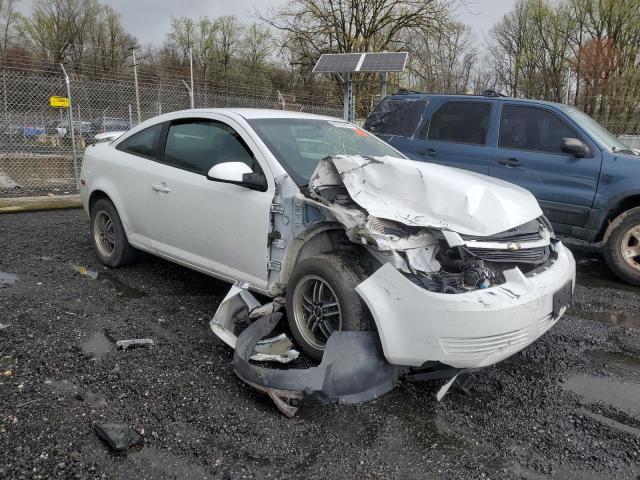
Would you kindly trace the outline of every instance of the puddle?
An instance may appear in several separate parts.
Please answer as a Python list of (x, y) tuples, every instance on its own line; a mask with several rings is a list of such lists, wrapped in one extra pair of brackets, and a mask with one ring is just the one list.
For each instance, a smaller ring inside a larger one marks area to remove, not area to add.
[(601, 402), (605, 404), (624, 411), (636, 411), (640, 412), (640, 384), (618, 382), (591, 375), (576, 375), (569, 378), (562, 384), (562, 388), (582, 396), (586, 400), (590, 402)]
[(623, 290), (640, 293), (640, 288), (624, 283), (614, 275), (606, 265), (602, 259), (598, 258), (576, 258), (576, 267), (577, 273), (575, 282), (579, 285), (591, 288), (603, 288)]
[(61, 397), (68, 396), (75, 396), (78, 391), (78, 387), (70, 381), (66, 380), (55, 380), (47, 379), (44, 383), (51, 386), (55, 394)]
[(17, 281), (18, 277), (18, 275), (11, 273), (5, 272), (1, 272), (0, 270), (0, 288), (1, 288), (8, 285), (12, 285)]
[(603, 477), (601, 473), (588, 470), (577, 469), (573, 467), (568, 467), (562, 466), (554, 462), (549, 463), (547, 459), (540, 458), (538, 461), (539, 464), (549, 464), (549, 473), (544, 473), (537, 472), (517, 463), (513, 463), (507, 470), (513, 474), (514, 478), (520, 478), (528, 480), (546, 480), (550, 479), (565, 480), (601, 480), (608, 477)]
[(591, 411), (583, 409), (580, 409), (579, 412), (585, 416), (589, 417), (594, 420), (598, 422), (620, 431), (624, 433), (629, 434), (636, 435), (640, 437), (640, 429), (620, 422), (616, 420), (612, 419)]
[(113, 287), (116, 291), (116, 295), (126, 298), (141, 298), (147, 296), (146, 292), (143, 291), (125, 284), (111, 275), (107, 272), (100, 273), (100, 278), (102, 278)]
[(604, 367), (614, 371), (620, 375), (636, 381), (640, 380), (640, 358), (635, 357), (627, 354), (616, 352), (612, 352), (594, 351), (589, 354), (594, 364), (599, 367)]
[(144, 446), (140, 451), (128, 454), (128, 459), (133, 463), (129, 467), (142, 478), (164, 478), (197, 479), (212, 478), (213, 475), (207, 470), (205, 466), (190, 462), (188, 459), (176, 455), (170, 452), (151, 446)]
[(71, 268), (76, 272), (82, 276), (95, 280), (101, 279), (110, 285), (116, 291), (116, 295), (126, 298), (141, 298), (146, 296), (145, 292), (136, 288), (128, 286), (113, 276), (108, 272), (99, 272), (77, 264), (70, 264)]
[(106, 336), (101, 329), (92, 333), (90, 337), (81, 344), (81, 348), (84, 353), (98, 359), (102, 358), (108, 353), (113, 350), (114, 345)]
[(567, 315), (575, 318), (591, 320), (626, 327), (640, 327), (640, 315), (632, 316), (609, 310), (586, 310), (582, 308), (580, 304), (574, 304), (567, 310)]
[(72, 264), (71, 267), (74, 271), (78, 273), (82, 276), (90, 278), (94, 280), (98, 278), (98, 272), (97, 272), (86, 267), (74, 264)]

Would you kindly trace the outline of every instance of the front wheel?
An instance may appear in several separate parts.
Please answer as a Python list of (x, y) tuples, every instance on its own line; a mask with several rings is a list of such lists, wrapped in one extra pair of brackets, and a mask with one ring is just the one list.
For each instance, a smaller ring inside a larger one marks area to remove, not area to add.
[(610, 269), (619, 277), (626, 282), (633, 285), (640, 286), (640, 207), (636, 207), (625, 212), (618, 216), (609, 226), (605, 235), (603, 255)]
[(293, 336), (301, 350), (312, 358), (319, 361), (322, 357), (327, 340), (334, 331), (361, 331), (370, 329), (369, 317), (365, 304), (354, 288), (364, 279), (364, 274), (359, 266), (350, 259), (334, 255), (323, 255), (306, 259), (296, 265), (287, 285), (287, 319)]

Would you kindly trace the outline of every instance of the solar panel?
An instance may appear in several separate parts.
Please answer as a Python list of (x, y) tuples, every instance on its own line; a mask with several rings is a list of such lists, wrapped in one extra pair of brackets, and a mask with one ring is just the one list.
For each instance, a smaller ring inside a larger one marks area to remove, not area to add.
[(398, 72), (404, 70), (408, 55), (408, 52), (382, 52), (380, 53), (366, 53), (364, 58), (358, 71), (363, 72)]
[(346, 53), (344, 54), (325, 54), (321, 55), (313, 70), (314, 73), (343, 73), (356, 72), (362, 56), (362, 53)]

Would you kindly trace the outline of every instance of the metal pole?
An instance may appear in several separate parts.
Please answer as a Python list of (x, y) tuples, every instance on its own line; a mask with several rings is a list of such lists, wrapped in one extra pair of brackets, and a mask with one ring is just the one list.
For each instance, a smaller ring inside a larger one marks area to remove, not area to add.
[(345, 121), (349, 121), (349, 115), (350, 93), (351, 95), (350, 86), (351, 85), (350, 78), (350, 74), (346, 74), (343, 83), (343, 91), (344, 95), (343, 102), (343, 117)]
[(192, 49), (191, 46), (189, 50), (190, 72), (190, 86), (191, 84), (190, 93), (190, 103), (191, 109), (195, 109), (194, 94), (194, 81), (193, 62)]
[(137, 119), (138, 123), (141, 123), (141, 114), (139, 94), (139, 90), (137, 72), (137, 64), (135, 54), (135, 47), (131, 47), (133, 59), (134, 77), (135, 95), (136, 101), (137, 115)]
[(130, 102), (128, 105), (129, 124), (129, 128), (130, 130), (133, 126), (132, 111), (132, 106)]
[(381, 75), (380, 97), (381, 100), (387, 96), (387, 82), (388, 84), (387, 72), (383, 72)]
[(189, 94), (190, 100), (190, 108), (193, 109), (193, 92), (187, 83), (183, 80), (182, 81), (186, 88)]
[(68, 116), (69, 126), (72, 148), (72, 154), (73, 170), (76, 182), (76, 188), (79, 189), (79, 177), (78, 172), (77, 157), (73, 119), (72, 101), (70, 85), (70, 80), (64, 67), (62, 63), (60, 65), (64, 75), (65, 79), (68, 101), (69, 99)]

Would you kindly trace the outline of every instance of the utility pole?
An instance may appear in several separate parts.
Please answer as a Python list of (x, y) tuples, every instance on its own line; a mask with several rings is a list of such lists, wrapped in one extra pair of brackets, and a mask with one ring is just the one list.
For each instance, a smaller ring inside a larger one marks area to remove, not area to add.
[(69, 104), (68, 109), (68, 118), (70, 135), (72, 147), (72, 158), (73, 168), (76, 184), (76, 188), (80, 189), (79, 188), (79, 179), (77, 161), (77, 157), (75, 137), (72, 105), (72, 101), (70, 85), (70, 80), (64, 67), (62, 63), (60, 65), (64, 75), (65, 79), (68, 100)]
[(135, 53), (135, 47), (131, 47), (130, 49), (132, 52), (133, 61), (134, 77), (135, 95), (136, 99), (137, 117), (138, 124), (141, 123), (141, 112), (140, 107), (139, 90), (137, 72), (137, 65)]
[(190, 72), (190, 86), (191, 84), (190, 93), (190, 103), (191, 109), (195, 109), (194, 92), (194, 81), (193, 60), (192, 49), (191, 46), (189, 50)]

